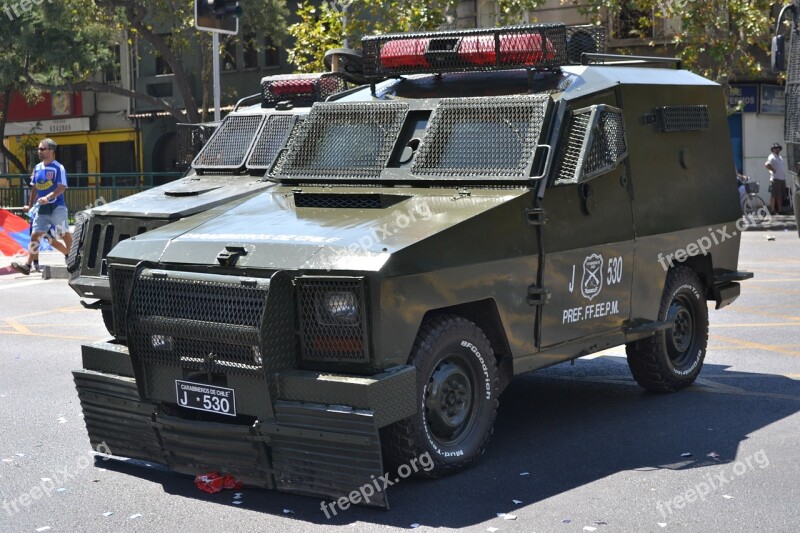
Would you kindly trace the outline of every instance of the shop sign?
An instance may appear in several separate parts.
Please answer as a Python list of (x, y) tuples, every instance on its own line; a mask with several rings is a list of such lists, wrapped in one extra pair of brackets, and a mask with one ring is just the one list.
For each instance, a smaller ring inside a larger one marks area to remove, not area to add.
[(785, 111), (784, 87), (776, 85), (765, 85), (761, 85), (761, 95), (760, 112), (763, 114), (770, 114), (783, 115)]
[(11, 122), (7, 123), (5, 131), (5, 136), (32, 135), (46, 135), (63, 133), (82, 132), (88, 132), (90, 129), (90, 122), (89, 117), (80, 117), (76, 118), (71, 118), (50, 120), (34, 121)]
[(754, 84), (750, 85), (731, 85), (728, 104), (730, 108), (737, 108), (741, 102), (744, 107), (740, 111), (747, 113), (756, 113), (759, 111), (758, 98), (759, 94), (758, 85)]

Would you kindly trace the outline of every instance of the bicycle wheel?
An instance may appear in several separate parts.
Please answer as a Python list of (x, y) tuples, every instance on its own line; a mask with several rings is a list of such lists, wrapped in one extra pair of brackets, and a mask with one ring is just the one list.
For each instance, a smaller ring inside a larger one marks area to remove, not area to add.
[(757, 195), (753, 195), (750, 199), (753, 210), (752, 214), (755, 223), (758, 224), (764, 222), (767, 217), (768, 211), (765, 202), (761, 197)]
[(745, 196), (741, 201), (742, 214), (746, 217), (748, 217), (754, 212), (753, 203), (750, 196)]
[(760, 224), (768, 218), (768, 212), (764, 200), (759, 196), (755, 194), (752, 194), (742, 199), (742, 206), (743, 216), (748, 223), (756, 225)]

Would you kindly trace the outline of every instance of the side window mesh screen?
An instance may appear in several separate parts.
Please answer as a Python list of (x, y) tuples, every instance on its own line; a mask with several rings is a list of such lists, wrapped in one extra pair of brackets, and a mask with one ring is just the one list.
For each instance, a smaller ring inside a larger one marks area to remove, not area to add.
[(226, 170), (236, 170), (242, 168), (251, 149), (256, 139), (257, 134), (266, 117), (262, 115), (228, 115), (194, 160), (193, 167), (199, 169)]
[(268, 117), (267, 121), (262, 129), (253, 149), (247, 161), (247, 168), (252, 169), (266, 169), (270, 168), (281, 149), (285, 146), (298, 118), (293, 115), (273, 115)]
[(186, 171), (189, 167), (202, 148), (212, 135), (216, 129), (218, 124), (182, 124), (178, 123), (176, 129), (177, 141), (176, 168), (181, 171)]
[(614, 169), (627, 155), (627, 146), (622, 111), (604, 104), (574, 111), (568, 121), (566, 134), (564, 138), (555, 169), (555, 185), (562, 185), (583, 182)]
[(504, 178), (523, 179), (529, 177), (530, 167), (539, 139), (549, 99), (548, 95), (443, 99), (435, 110), (411, 171), (413, 175), (464, 178)]

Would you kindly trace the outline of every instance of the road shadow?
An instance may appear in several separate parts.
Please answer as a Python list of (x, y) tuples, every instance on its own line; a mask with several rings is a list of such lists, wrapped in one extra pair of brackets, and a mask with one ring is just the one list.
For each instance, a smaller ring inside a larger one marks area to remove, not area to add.
[[(485, 455), (476, 466), (464, 472), (439, 480), (404, 479), (388, 490), (391, 511), (355, 506), (328, 518), (321, 510), (321, 499), (250, 488), (244, 489), (239, 507), (277, 515), (285, 514), (307, 523), (345, 525), (360, 522), (406, 528), (415, 523), (431, 527), (463, 528), (496, 518), (498, 512), (514, 512), (514, 498), (529, 505), (626, 470), (691, 469), (736, 462), (739, 445), (751, 434), (800, 410), (800, 383), (783, 376), (733, 372), (720, 365), (706, 364), (696, 385), (676, 394), (657, 394), (645, 392), (635, 384), (622, 358), (605, 357), (557, 366), (515, 378), (501, 397), (494, 435)], [(143, 468), (139, 462), (103, 462), (103, 467), (160, 483), (167, 493), (232, 506), (234, 490), (211, 495), (196, 490), (191, 479), (157, 467)], [(718, 457), (706, 455), (713, 451)]]

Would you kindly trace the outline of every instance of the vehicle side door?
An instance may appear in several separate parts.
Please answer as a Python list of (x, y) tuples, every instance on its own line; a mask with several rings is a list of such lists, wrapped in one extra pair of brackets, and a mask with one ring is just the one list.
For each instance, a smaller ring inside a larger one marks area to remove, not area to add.
[[(626, 164), (628, 145), (624, 130), (623, 110), (616, 107), (617, 99), (614, 91), (568, 102), (561, 123), (555, 161), (541, 202), (547, 217), (542, 227), (543, 266), (542, 285), (550, 294), (549, 302), (542, 305), (539, 336), (541, 350), (579, 339), (620, 330), (630, 318), (630, 296), (634, 257), (634, 231), (630, 190)], [(565, 359), (573, 355), (565, 351)]]

